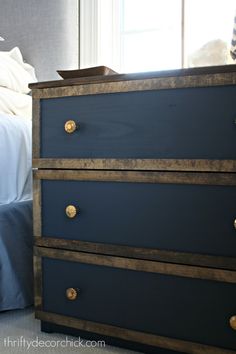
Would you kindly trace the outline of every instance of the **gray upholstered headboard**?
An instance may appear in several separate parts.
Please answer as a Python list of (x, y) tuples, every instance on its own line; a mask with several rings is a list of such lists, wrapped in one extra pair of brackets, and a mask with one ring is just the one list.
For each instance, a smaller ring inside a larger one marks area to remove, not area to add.
[(0, 43), (0, 50), (9, 50), (16, 46), (19, 47), (23, 55), (24, 59), (35, 67), (37, 76), (40, 81), (44, 81), (59, 78), (56, 72), (59, 69), (65, 69), (78, 68), (78, 49), (79, 45), (78, 34), (78, 0), (0, 0), (0, 36), (4, 37), (5, 41)]

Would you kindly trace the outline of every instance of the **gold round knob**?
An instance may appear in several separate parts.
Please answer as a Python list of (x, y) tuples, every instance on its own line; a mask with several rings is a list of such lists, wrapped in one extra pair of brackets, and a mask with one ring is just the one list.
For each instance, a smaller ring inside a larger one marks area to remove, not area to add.
[(78, 296), (78, 290), (74, 288), (70, 288), (66, 289), (66, 295), (67, 299), (71, 301), (76, 300), (76, 299)]
[(234, 223), (233, 223), (235, 230), (236, 228), (236, 219), (234, 219)]
[(230, 319), (229, 321), (230, 325), (230, 327), (234, 330), (236, 330), (236, 315), (233, 315)]
[(74, 205), (68, 205), (65, 210), (66, 214), (69, 218), (73, 218), (77, 215), (78, 211), (78, 207), (77, 209)]
[(65, 130), (68, 134), (70, 134), (74, 132), (78, 129), (78, 127), (75, 121), (71, 120), (70, 120), (66, 122), (64, 126)]

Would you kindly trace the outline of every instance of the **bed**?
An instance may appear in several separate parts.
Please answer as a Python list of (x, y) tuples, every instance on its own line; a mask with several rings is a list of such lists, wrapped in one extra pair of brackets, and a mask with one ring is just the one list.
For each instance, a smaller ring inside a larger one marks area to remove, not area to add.
[[(8, 65), (8, 70), (18, 67), (19, 71), (5, 76), (6, 70), (0, 65), (0, 122), (3, 116), (12, 118), (9, 122), (16, 136), (22, 130), (22, 138), (18, 137), (18, 148), (8, 141), (2, 142), (6, 122), (0, 126), (0, 311), (9, 309), (22, 308), (32, 303), (32, 213), (31, 186), (31, 149), (17, 155), (19, 149), (32, 144), (26, 139), (31, 139), (31, 135), (27, 135), (25, 131), (31, 130), (31, 99), (27, 83), (35, 81), (33, 68), (24, 63), (20, 52), (21, 51), (25, 60), (36, 68), (37, 77), (41, 82), (59, 78), (55, 70), (62, 69), (74, 69), (78, 67), (78, 0), (64, 0), (38, 1), (24, 0), (20, 1), (10, 0), (1, 3), (1, 10), (0, 14), (1, 26), (0, 36), (6, 40), (0, 42), (0, 57), (2, 57), (1, 51), (9, 51), (12, 60), (16, 61), (19, 65)], [(17, 171), (15, 163), (19, 157), (22, 169)], [(11, 180), (8, 179), (10, 166), (7, 162), (12, 160)], [(10, 145), (6, 156), (6, 144)], [(23, 163), (22, 156), (28, 156)], [(57, 25), (58, 21), (60, 25), (60, 32)], [(20, 51), (16, 47), (20, 47)]]
[(32, 218), (32, 185), (31, 166), (32, 126), (31, 113), (32, 101), (27, 83), (36, 81), (36, 79), (33, 67), (24, 62), (20, 51), (17, 47), (7, 52), (0, 51), (0, 311), (23, 308), (33, 304), (33, 276), (32, 253), (33, 241)]

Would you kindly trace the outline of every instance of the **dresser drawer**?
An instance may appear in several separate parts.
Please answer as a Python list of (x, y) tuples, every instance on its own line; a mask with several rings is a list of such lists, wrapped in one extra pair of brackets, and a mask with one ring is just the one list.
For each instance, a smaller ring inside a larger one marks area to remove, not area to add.
[[(236, 186), (223, 185), (212, 185), (217, 178), (215, 174), (207, 174), (209, 184), (205, 185), (197, 184), (196, 178), (206, 178), (195, 174), (185, 177), (189, 183), (193, 179), (192, 184), (184, 184), (174, 183), (179, 174), (151, 173), (142, 174), (132, 173), (100, 172), (100, 181), (91, 181), (90, 178), (96, 178), (96, 172), (88, 172), (84, 175), (79, 172), (66, 172), (61, 173), (63, 180), (57, 180), (52, 178), (58, 176), (58, 172), (53, 172), (50, 179), (41, 179), (41, 216), (42, 228), (40, 232), (43, 237), (64, 239), (106, 244), (186, 252), (234, 257), (236, 253), (236, 231), (234, 227), (234, 221), (236, 217)], [(66, 208), (70, 205), (76, 206), (76, 215), (67, 215)], [(162, 179), (166, 180), (168, 176), (172, 179), (172, 183), (148, 183), (144, 180), (154, 182)], [(85, 180), (69, 180), (73, 177)], [(114, 181), (105, 181), (109, 177)], [(48, 175), (44, 171), (42, 175)]]
[[(40, 158), (100, 158), (125, 159), (129, 158), (148, 159), (236, 159), (236, 127), (235, 123), (236, 113), (235, 102), (236, 86), (190, 88), (117, 93), (41, 99), (41, 106)], [(74, 120), (80, 128), (73, 133), (67, 133), (64, 128), (65, 123), (70, 120)]]
[[(229, 321), (236, 311), (236, 284), (226, 283), (208, 280), (187, 278), (183, 277), (142, 271), (142, 261), (135, 261), (138, 270), (122, 269), (118, 267), (119, 259), (113, 267), (111, 259), (109, 266), (54, 259), (43, 257), (42, 266), (43, 311), (85, 320), (167, 337), (210, 345), (236, 349), (236, 333), (230, 326)], [(76, 290), (73, 293), (69, 292), (70, 300), (66, 297), (66, 291), (71, 288)], [(129, 260), (120, 260), (130, 266)]]

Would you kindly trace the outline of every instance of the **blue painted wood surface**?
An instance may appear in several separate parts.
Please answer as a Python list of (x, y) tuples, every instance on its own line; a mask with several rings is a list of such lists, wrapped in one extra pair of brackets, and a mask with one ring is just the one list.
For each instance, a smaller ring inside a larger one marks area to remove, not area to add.
[[(236, 118), (236, 86), (224, 86), (214, 87), (178, 89), (93, 95), (74, 97), (66, 97), (41, 100), (41, 157), (62, 158), (159, 158), (214, 159), (236, 159), (236, 126), (234, 122)], [(80, 129), (72, 134), (67, 134), (64, 130), (65, 121), (72, 119), (79, 123)]]

